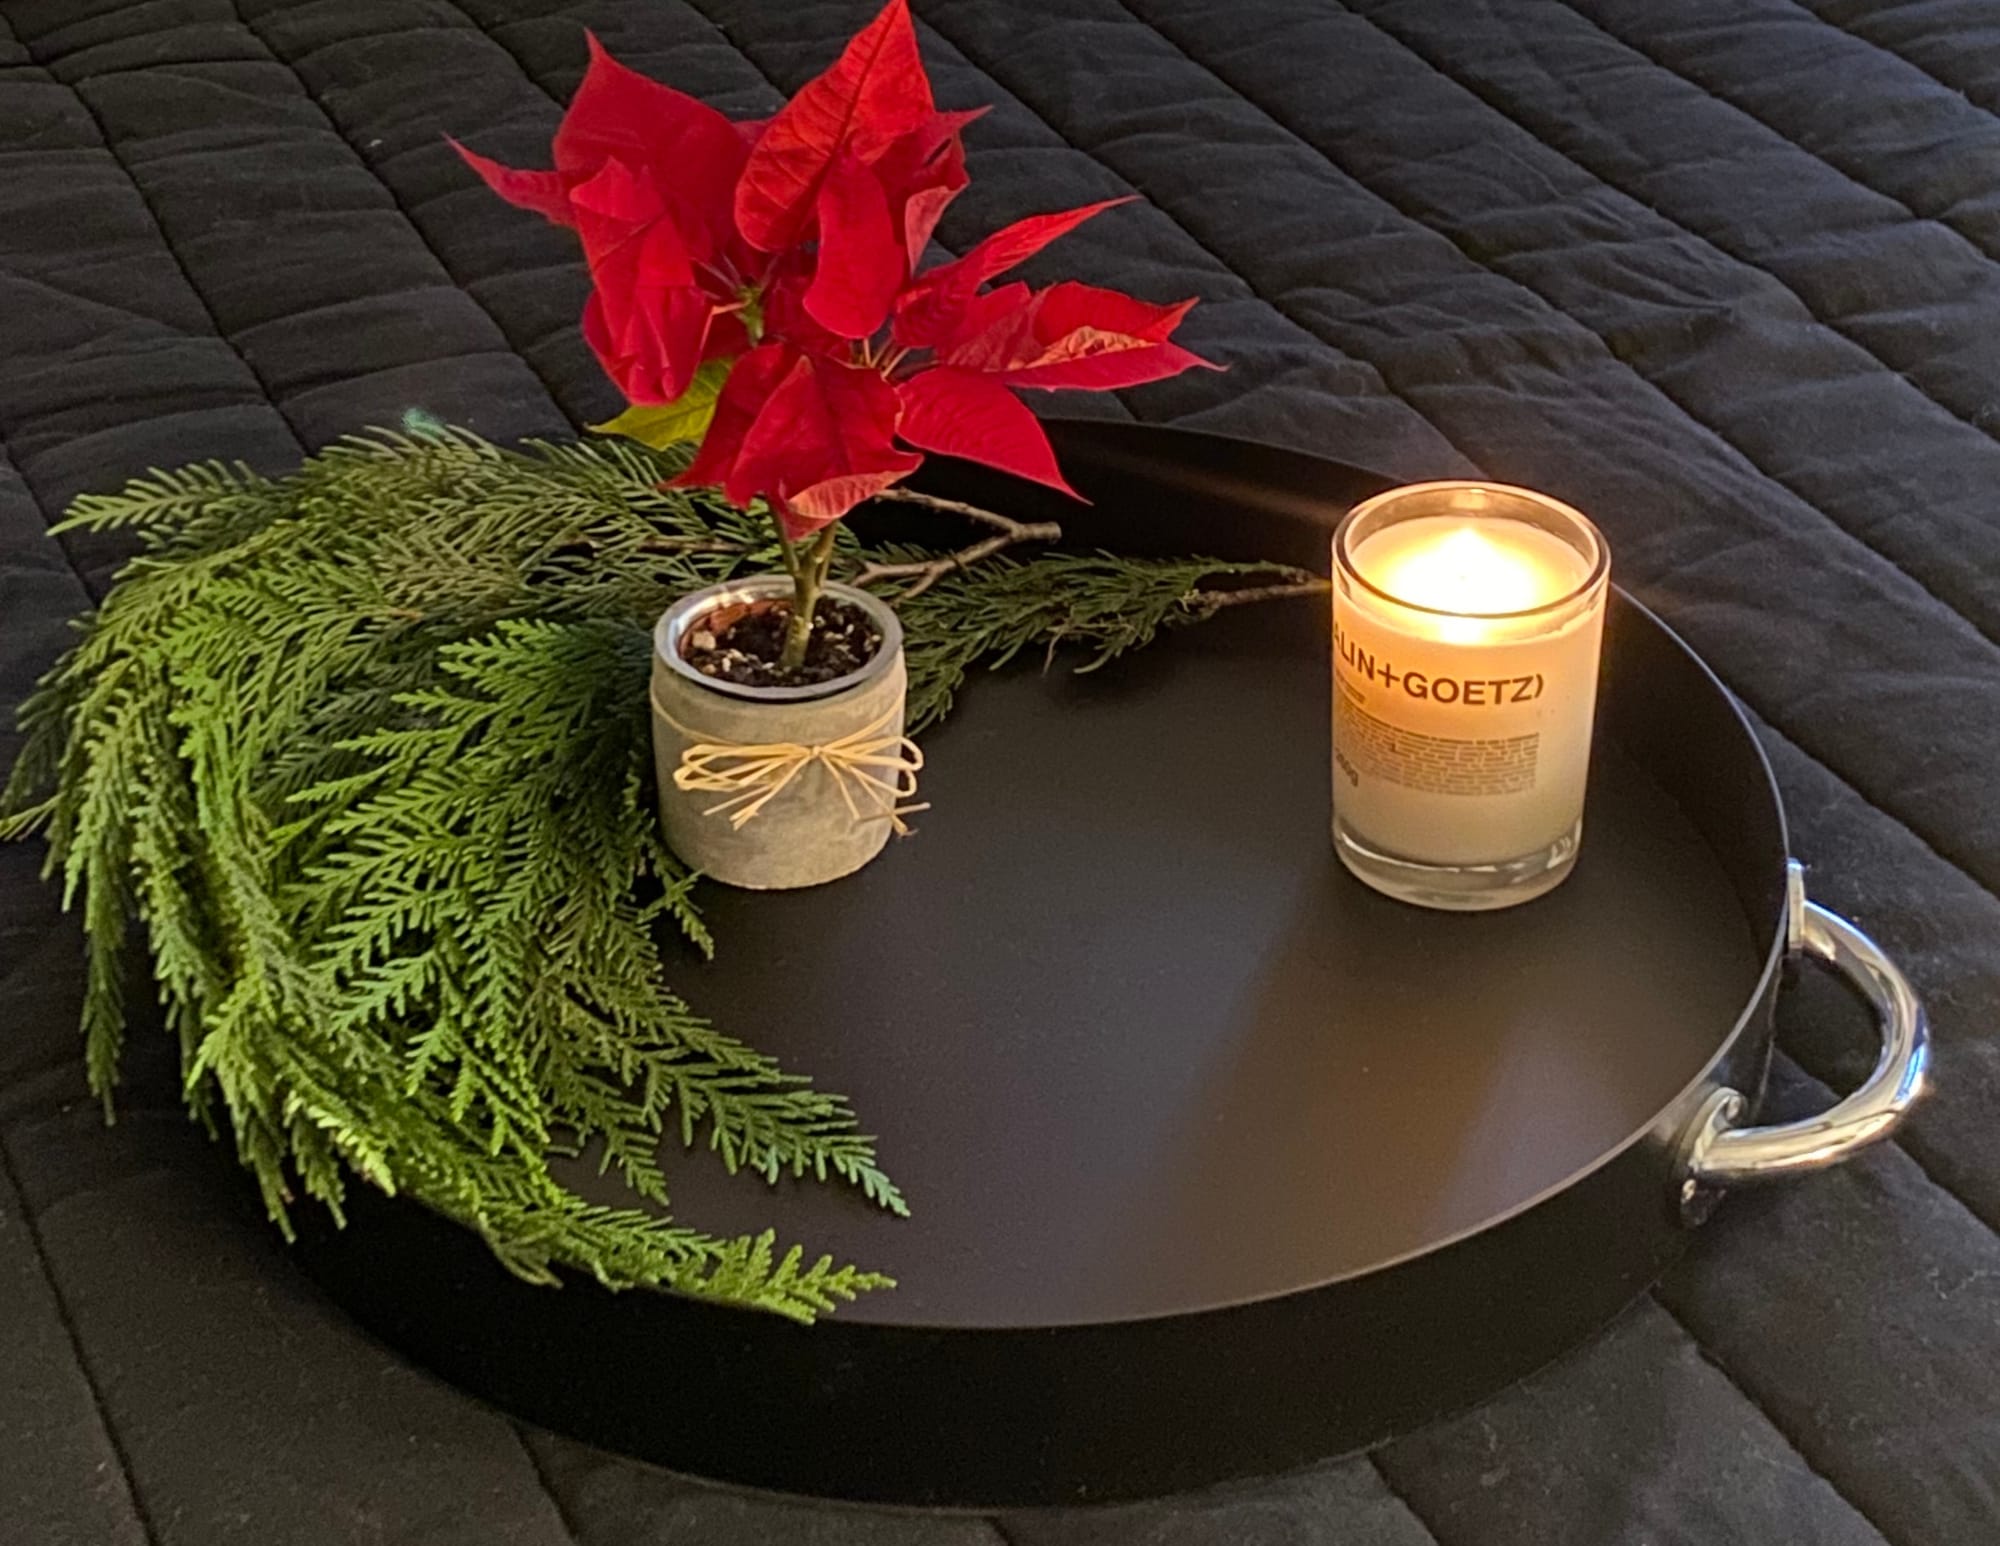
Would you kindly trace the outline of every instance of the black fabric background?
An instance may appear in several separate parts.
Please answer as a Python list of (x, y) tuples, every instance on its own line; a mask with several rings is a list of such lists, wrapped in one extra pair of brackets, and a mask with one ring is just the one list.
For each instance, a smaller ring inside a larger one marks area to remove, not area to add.
[[(514, 1425), (395, 1362), (314, 1295), (177, 1105), (161, 1039), (143, 1036), (120, 1123), (106, 1132), (75, 1065), (79, 943), (21, 847), (0, 854), (0, 1542), (25, 1546), (654, 1543), (1477, 1546), (1920, 1546), (2000, 1542), (2000, 897), (2000, 13), (1973, 0), (1349, 0), (918, 0), (927, 54), (946, 104), (999, 103), (972, 132), (974, 181), (939, 233), (954, 248), (1014, 215), (1137, 189), (1149, 199), (1068, 237), (1037, 277), (1077, 274), (1161, 300), (1199, 293), (1188, 339), (1232, 369), (1061, 406), (1285, 441), (1412, 478), (1477, 470), (1562, 494), (1601, 518), (1628, 583), (1703, 650), (1758, 717), (1822, 899), (1876, 931), (1916, 976), (1935, 1013), (1941, 1088), (1898, 1144), (1826, 1177), (1730, 1202), (1681, 1269), (1603, 1338), (1481, 1409), (1358, 1461), (1137, 1509), (946, 1520), (816, 1508), (708, 1489)], [(162, 464), (219, 455), (277, 471), (334, 436), (420, 408), (496, 437), (563, 433), (618, 406), (575, 329), (585, 283), (569, 237), (491, 199), (441, 143), (446, 129), (505, 159), (534, 165), (581, 70), (585, 24), (623, 58), (743, 116), (764, 111), (823, 64), (872, 7), (866, 0), (6, 0), (0, 7), (0, 700), (18, 699), (120, 559), (116, 542), (44, 536), (68, 498)], [(1870, 1032), (1833, 990), (1809, 984), (1787, 1002), (1777, 1107), (1807, 1110), (1866, 1070)]]

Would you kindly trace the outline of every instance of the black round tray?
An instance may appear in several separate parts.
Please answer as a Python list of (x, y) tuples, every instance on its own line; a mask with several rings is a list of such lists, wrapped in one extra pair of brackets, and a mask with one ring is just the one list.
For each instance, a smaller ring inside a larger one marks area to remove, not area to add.
[[(1378, 1441), (1492, 1392), (1589, 1334), (1653, 1279), (1684, 1242), (1691, 1134), (1732, 1140), (1724, 1090), (1761, 1090), (1779, 963), (1800, 938), (1782, 815), (1763, 756), (1723, 688), (1658, 621), (1621, 594), (1609, 618), (1603, 707), (1581, 864), (1557, 893), (1509, 913), (1443, 916), (1388, 902), (1344, 874), (1330, 847), (1327, 608), (1307, 601), (1241, 609), (1086, 677), (1020, 668), (972, 683), (958, 712), (928, 739), (921, 832), (855, 878), (803, 893), (705, 895), (721, 956), (673, 975), (696, 1007), (858, 1105), (915, 1212), (898, 1222), (837, 1187), (729, 1178), (704, 1154), (675, 1160), (676, 1213), (714, 1232), (767, 1227), (901, 1280), (814, 1328), (659, 1294), (532, 1288), (505, 1274), (473, 1235), (412, 1204), (359, 1196), (348, 1231), (314, 1228), (300, 1244), (308, 1270), (376, 1334), (453, 1381), (535, 1422), (685, 1471), (783, 1490), (901, 1503), (996, 1506), (1132, 1497), (1290, 1466)], [(1119, 425), (1056, 425), (1061, 460), (1088, 508), (961, 468), (933, 469), (932, 489), (1065, 523), (1075, 547), (1279, 559), (1323, 570), (1339, 514), (1384, 480), (1339, 464), (1241, 442)]]

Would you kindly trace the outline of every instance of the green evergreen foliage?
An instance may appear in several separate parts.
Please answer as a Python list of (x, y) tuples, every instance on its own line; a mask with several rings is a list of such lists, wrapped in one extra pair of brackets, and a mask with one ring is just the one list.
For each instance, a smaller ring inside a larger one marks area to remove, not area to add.
[[(1095, 671), (1123, 653), (1152, 642), (1163, 629), (1205, 619), (1228, 590), (1207, 588), (1211, 581), (1251, 577), (1303, 585), (1313, 583), (1304, 573), (1267, 565), (1231, 564), (1199, 558), (1139, 560), (1112, 555), (1050, 552), (1025, 561), (997, 553), (896, 604), (904, 626), (910, 683), (907, 710), (910, 723), (921, 730), (946, 716), (971, 669), (982, 662), (999, 670), (1027, 650), (1040, 650), (1047, 664), (1065, 647), (1081, 652), (1080, 674)], [(932, 556), (915, 551), (891, 550), (873, 556), (896, 560)]]
[[(145, 547), (21, 713), (27, 740), (0, 801), (0, 838), (46, 833), (49, 869), (86, 925), (88, 984), (83, 1023), (89, 1079), (110, 1110), (125, 1032), (127, 931), (142, 928), (193, 1112), (213, 1129), (225, 1122), (281, 1228), (302, 1193), (339, 1214), (350, 1176), (421, 1201), (478, 1230), (507, 1267), (537, 1282), (568, 1265), (613, 1286), (666, 1287), (808, 1320), (889, 1280), (761, 1237), (718, 1238), (673, 1221), (663, 1151), (705, 1145), (728, 1169), (837, 1182), (899, 1215), (906, 1207), (848, 1106), (694, 1014), (667, 980), (673, 960), (714, 948), (695, 908), (692, 877), (661, 841), (654, 812), (647, 687), (653, 619), (686, 590), (780, 565), (767, 523), (706, 495), (659, 488), (678, 460), (617, 439), (503, 450), (457, 430), (357, 437), (277, 480), (216, 462), (156, 474), (72, 506), (68, 526), (136, 529)], [(956, 572), (906, 605), (913, 726), (935, 722), (978, 660), (1077, 641), (1095, 664), (1207, 612), (1200, 586), (1243, 566), (1049, 555)], [(564, 1186), (551, 1160), (589, 1153), (631, 1193), (629, 1206), (598, 1206)]]

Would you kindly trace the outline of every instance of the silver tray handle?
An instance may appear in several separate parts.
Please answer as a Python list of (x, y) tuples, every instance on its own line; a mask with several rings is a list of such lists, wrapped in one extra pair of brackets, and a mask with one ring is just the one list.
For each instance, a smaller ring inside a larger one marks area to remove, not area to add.
[(1685, 1151), (1680, 1200), (1684, 1211), (1698, 1218), (1713, 1203), (1714, 1189), (1779, 1179), (1827, 1168), (1890, 1136), (1927, 1088), (1931, 1039), (1926, 1013), (1911, 984), (1886, 953), (1854, 924), (1805, 898), (1802, 868), (1794, 861), (1789, 868), (1788, 927), (1792, 951), (1818, 960), (1848, 981), (1874, 1007), (1881, 1030), (1882, 1048), (1873, 1071), (1860, 1087), (1823, 1114), (1778, 1126), (1736, 1126), (1748, 1103), (1740, 1092), (1725, 1087), (1711, 1096), (1698, 1117)]

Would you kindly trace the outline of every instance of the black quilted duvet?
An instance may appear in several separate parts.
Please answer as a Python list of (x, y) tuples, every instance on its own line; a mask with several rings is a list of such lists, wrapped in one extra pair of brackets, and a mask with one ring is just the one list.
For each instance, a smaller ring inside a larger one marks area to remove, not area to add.
[[(1102, 401), (1097, 410), (1287, 442), (1410, 478), (1477, 470), (1565, 495), (1609, 529), (1625, 579), (1707, 655), (1754, 713), (1779, 773), (1817, 895), (1879, 934), (1916, 976), (1936, 1016), (1941, 1088), (1898, 1144), (1830, 1175), (1730, 1202), (1683, 1267), (1596, 1343), (1485, 1407), (1374, 1454), (1265, 1484), (1111, 1512), (940, 1519), (828, 1510), (710, 1490), (518, 1426), (397, 1363), (314, 1295), (176, 1104), (170, 1071), (143, 1057), (114, 1130), (79, 1093), (77, 939), (21, 849), (0, 851), (0, 1539), (6, 1546), (747, 1543), (1326, 1543), (1330, 1546), (1979, 1546), (2000, 1541), (2000, 432), (2000, 9), (1966, 0), (919, 0), (926, 51), (946, 105), (1000, 104), (972, 133), (974, 184), (939, 232), (951, 247), (1013, 215), (1137, 189), (1148, 198), (1067, 238), (1049, 267), (1163, 299), (1203, 296), (1183, 336), (1229, 366)], [(816, 71), (873, 6), (823, 0), (0, 0), (0, 700), (18, 697), (121, 557), (113, 543), (46, 538), (66, 500), (157, 465), (219, 455), (278, 470), (330, 437), (419, 408), (495, 437), (563, 433), (618, 406), (576, 330), (585, 281), (569, 238), (485, 194), (440, 139), (447, 128), (506, 161), (535, 165), (583, 62), (586, 24), (625, 60), (748, 117)], [(1777, 1106), (1805, 1110), (1866, 1070), (1872, 1039), (1835, 992), (1807, 984), (1788, 1000)]]

